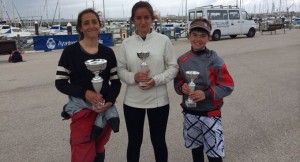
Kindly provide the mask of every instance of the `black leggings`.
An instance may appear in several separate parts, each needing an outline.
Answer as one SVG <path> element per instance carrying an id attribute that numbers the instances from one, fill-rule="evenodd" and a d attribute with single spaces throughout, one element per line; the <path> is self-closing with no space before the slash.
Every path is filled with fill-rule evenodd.
<path id="1" fill-rule="evenodd" d="M 203 147 L 204 146 L 192 149 L 193 162 L 204 162 L 204 158 Z M 220 158 L 222 157 L 214 158 L 207 156 L 207 157 L 209 161 L 210 162 L 222 162 L 222 158 Z"/>
<path id="2" fill-rule="evenodd" d="M 156 162 L 168 162 L 168 152 L 165 137 L 169 112 L 169 105 L 164 106 L 156 108 L 148 109 L 135 108 L 128 106 L 124 104 L 124 112 L 125 120 L 127 128 L 128 136 L 127 159 L 128 162 L 139 162 L 140 152 L 141 145 L 143 140 L 143 133 L 145 116 L 147 112 L 151 141 L 154 149 L 154 151 Z"/>

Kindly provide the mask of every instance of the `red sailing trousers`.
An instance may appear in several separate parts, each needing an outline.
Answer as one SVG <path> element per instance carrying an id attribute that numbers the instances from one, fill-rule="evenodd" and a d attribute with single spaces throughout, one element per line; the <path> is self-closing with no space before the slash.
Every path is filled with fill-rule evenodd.
<path id="1" fill-rule="evenodd" d="M 93 162 L 97 153 L 103 153 L 105 150 L 104 146 L 108 141 L 110 137 L 112 129 L 111 128 L 107 123 L 105 127 L 102 131 L 97 140 L 93 141 L 91 138 L 92 127 L 93 127 L 95 120 L 97 116 L 97 113 L 89 109 L 84 109 L 79 112 L 74 114 L 71 118 L 72 120 L 70 125 L 71 133 L 70 137 L 71 149 L 71 162 Z"/>

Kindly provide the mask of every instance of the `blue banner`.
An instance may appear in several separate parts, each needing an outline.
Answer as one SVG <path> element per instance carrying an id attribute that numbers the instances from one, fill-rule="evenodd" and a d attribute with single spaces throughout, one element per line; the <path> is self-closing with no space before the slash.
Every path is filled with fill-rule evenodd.
<path id="1" fill-rule="evenodd" d="M 63 49 L 67 46 L 72 44 L 78 41 L 79 39 L 79 35 L 49 35 L 45 36 L 34 36 L 33 38 L 34 46 L 34 50 L 40 50 L 49 51 L 59 49 Z M 112 35 L 112 33 L 103 33 L 99 34 L 99 43 L 100 43 L 107 46 L 113 46 Z"/>

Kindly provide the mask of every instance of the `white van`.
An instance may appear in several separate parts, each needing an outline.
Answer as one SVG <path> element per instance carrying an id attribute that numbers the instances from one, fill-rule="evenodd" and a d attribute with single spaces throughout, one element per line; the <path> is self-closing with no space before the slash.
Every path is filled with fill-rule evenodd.
<path id="1" fill-rule="evenodd" d="M 201 17 L 210 20 L 212 25 L 212 29 L 211 33 L 212 39 L 216 41 L 220 39 L 221 36 L 231 36 L 229 37 L 234 38 L 238 35 L 245 35 L 248 37 L 254 37 L 256 32 L 256 24 L 244 9 L 236 7 L 237 6 L 215 6 L 209 5 L 211 6 L 196 7 L 198 8 L 190 9 L 188 12 L 188 28 L 191 21 L 192 21 L 197 18 Z"/>

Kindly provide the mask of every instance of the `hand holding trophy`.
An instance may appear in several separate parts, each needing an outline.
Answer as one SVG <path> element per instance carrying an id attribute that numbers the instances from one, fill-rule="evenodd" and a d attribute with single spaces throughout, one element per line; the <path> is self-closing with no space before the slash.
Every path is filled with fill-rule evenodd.
<path id="1" fill-rule="evenodd" d="M 104 128 L 107 122 L 109 123 L 111 127 L 114 132 L 118 132 L 119 130 L 119 124 L 120 122 L 118 113 L 115 106 L 113 104 L 111 107 L 103 112 L 100 112 L 97 117 L 95 121 L 95 123 L 92 130 L 91 139 L 96 140 Z M 92 72 L 94 73 L 95 77 L 93 77 L 91 81 L 96 92 L 96 93 L 100 95 L 101 87 L 102 89 L 103 79 L 99 74 L 100 73 L 106 68 L 107 64 L 107 60 L 103 59 L 93 59 L 85 61 L 85 63 L 86 67 Z M 92 105 L 94 106 L 98 109 L 105 104 L 105 100 L 103 102 L 97 105 Z"/>
<path id="2" fill-rule="evenodd" d="M 190 81 L 189 85 L 188 83 L 189 87 L 191 93 L 192 92 L 195 90 L 195 86 L 196 86 L 194 82 L 194 81 L 198 76 L 201 73 L 197 71 L 186 71 L 186 76 Z M 185 102 L 186 106 L 189 107 L 196 107 L 196 103 L 192 100 L 188 98 Z"/>
<path id="3" fill-rule="evenodd" d="M 99 74 L 100 73 L 105 69 L 107 64 L 107 60 L 103 59 L 92 59 L 85 61 L 85 64 L 87 68 L 88 69 L 92 72 L 94 73 L 95 77 L 93 77 L 91 81 L 93 85 L 94 89 L 96 92 L 96 93 L 100 95 L 100 92 L 102 87 L 103 79 Z M 97 109 L 100 106 L 104 105 L 105 101 L 99 105 L 94 105 Z"/>
<path id="4" fill-rule="evenodd" d="M 138 52 L 137 55 L 142 61 L 141 66 L 141 70 L 148 70 L 148 65 L 146 61 L 147 57 L 148 58 L 150 54 L 150 52 Z M 145 87 L 146 85 L 146 83 L 144 82 L 139 82 L 139 86 L 141 87 Z"/>

